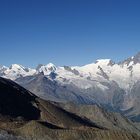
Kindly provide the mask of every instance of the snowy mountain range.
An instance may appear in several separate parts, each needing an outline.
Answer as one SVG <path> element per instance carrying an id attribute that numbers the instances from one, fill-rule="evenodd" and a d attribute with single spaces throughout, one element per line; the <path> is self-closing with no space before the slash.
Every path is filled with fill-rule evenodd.
<path id="1" fill-rule="evenodd" d="M 66 66 L 60 67 L 50 63 L 47 65 L 38 65 L 37 69 L 26 68 L 20 65 L 14 64 L 9 67 L 4 66 L 0 67 L 0 76 L 6 78 L 10 79 L 18 83 L 29 90 L 42 98 L 49 100 L 65 102 L 73 102 L 83 104 L 99 104 L 103 106 L 108 109 L 121 112 L 129 118 L 136 121 L 140 121 L 140 107 L 139 109 L 140 101 L 140 53 L 123 61 L 118 63 L 116 63 L 109 59 L 102 59 L 98 60 L 94 63 L 89 64 L 84 66 L 71 66 L 73 67 Z"/>

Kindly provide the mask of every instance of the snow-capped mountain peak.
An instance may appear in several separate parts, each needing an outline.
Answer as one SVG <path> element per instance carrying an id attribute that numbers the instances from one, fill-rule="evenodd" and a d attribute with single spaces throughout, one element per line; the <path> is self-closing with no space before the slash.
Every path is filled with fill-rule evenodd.
<path id="1" fill-rule="evenodd" d="M 3 67 L 3 70 L 1 67 L 0 74 L 1 76 L 2 74 L 2 77 L 14 80 L 20 77 L 23 77 L 35 74 L 36 72 L 36 70 L 28 68 L 26 68 L 21 65 L 16 64 L 12 64 L 9 68 L 7 67 Z"/>
<path id="2" fill-rule="evenodd" d="M 111 59 L 98 59 L 98 61 L 97 59 L 95 63 L 100 66 L 106 66 L 104 65 L 109 66 L 110 65 L 111 66 L 115 64 Z"/>
<path id="3" fill-rule="evenodd" d="M 41 72 L 45 75 L 50 75 L 50 73 L 54 72 L 58 69 L 57 68 L 54 64 L 50 63 L 46 65 L 40 65 L 40 68 L 38 68 L 38 72 L 41 73 Z"/>
<path id="4" fill-rule="evenodd" d="M 56 70 L 56 66 L 52 63 L 50 63 L 46 65 L 47 68 L 51 70 Z"/>
<path id="5" fill-rule="evenodd" d="M 0 70 L 4 69 L 8 69 L 8 67 L 4 66 L 0 66 Z"/>
<path id="6" fill-rule="evenodd" d="M 9 69 L 14 70 L 23 70 L 25 68 L 21 65 L 16 64 L 12 64 L 9 68 Z"/>
<path id="7" fill-rule="evenodd" d="M 119 64 L 124 65 L 131 66 L 135 64 L 140 64 L 140 52 L 138 53 L 134 56 L 130 57 L 127 59 L 119 63 Z"/>
<path id="8" fill-rule="evenodd" d="M 4 68 L 0 70 L 0 75 L 7 78 L 14 80 L 20 77 L 31 76 L 35 74 L 42 73 L 49 78 L 52 78 L 53 81 L 55 76 L 55 80 L 62 81 L 65 79 L 65 81 L 68 81 L 74 84 L 79 80 L 88 82 L 90 82 L 92 86 L 91 80 L 92 81 L 103 82 L 108 82 L 115 81 L 119 86 L 125 90 L 128 90 L 131 86 L 132 85 L 140 79 L 140 75 L 139 71 L 140 67 L 140 53 L 138 53 L 138 54 L 134 56 L 127 59 L 121 63 L 119 64 L 115 63 L 110 59 L 99 59 L 94 63 L 93 63 L 79 67 L 77 66 L 70 67 L 66 66 L 62 67 L 58 67 L 51 63 L 44 65 L 41 64 L 35 69 L 26 68 L 20 65 L 16 64 L 11 65 L 9 68 Z M 78 85 L 82 84 L 81 81 Z"/>

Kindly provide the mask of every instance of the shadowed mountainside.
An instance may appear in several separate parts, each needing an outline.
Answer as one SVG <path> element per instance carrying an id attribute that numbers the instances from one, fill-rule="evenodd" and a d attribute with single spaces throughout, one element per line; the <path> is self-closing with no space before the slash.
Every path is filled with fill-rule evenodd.
<path id="1" fill-rule="evenodd" d="M 11 135 L 25 137 L 25 139 L 32 140 L 36 139 L 43 140 L 47 139 L 48 140 L 72 140 L 70 139 L 77 140 L 99 140 L 101 139 L 106 140 L 110 139 L 117 140 L 139 140 L 140 138 L 138 135 L 140 134 L 139 130 L 135 126 L 132 122 L 125 118 L 120 115 L 113 114 L 108 112 L 97 106 L 80 106 L 75 107 L 74 105 L 64 104 L 60 104 L 48 101 L 45 101 L 37 97 L 33 94 L 10 80 L 0 78 L 0 130 L 8 132 L 5 134 Z"/>

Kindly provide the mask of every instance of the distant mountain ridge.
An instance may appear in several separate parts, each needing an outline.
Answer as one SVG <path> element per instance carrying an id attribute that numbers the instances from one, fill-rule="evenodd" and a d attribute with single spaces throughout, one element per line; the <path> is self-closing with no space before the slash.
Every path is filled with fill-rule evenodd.
<path id="1" fill-rule="evenodd" d="M 108 109 L 123 113 L 129 118 L 135 121 L 140 121 L 140 111 L 139 107 L 140 103 L 140 52 L 134 56 L 127 59 L 119 63 L 116 63 L 109 59 L 100 59 L 95 62 L 81 67 L 77 66 L 71 66 L 73 67 L 66 66 L 60 67 L 50 63 L 47 65 L 40 65 L 35 69 L 26 68 L 20 65 L 15 64 L 8 68 L 4 66 L 0 68 L 0 76 L 6 78 L 10 79 L 15 81 L 40 97 L 44 99 L 48 99 L 53 101 L 64 102 L 72 102 L 80 104 L 99 104 L 103 106 Z"/>

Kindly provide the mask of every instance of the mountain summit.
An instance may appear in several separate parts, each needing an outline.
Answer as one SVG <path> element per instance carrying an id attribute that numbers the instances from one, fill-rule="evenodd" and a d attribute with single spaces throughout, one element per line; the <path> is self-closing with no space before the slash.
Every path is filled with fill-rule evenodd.
<path id="1" fill-rule="evenodd" d="M 140 64 L 140 53 L 139 51 L 136 55 L 129 58 L 123 61 L 122 64 L 132 65 L 135 64 Z"/>

